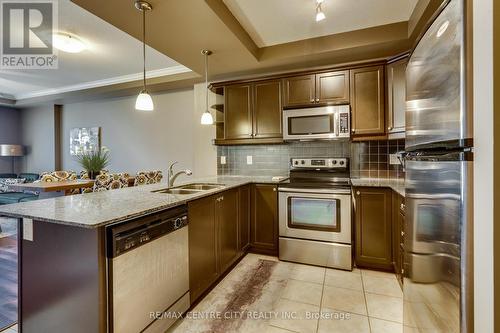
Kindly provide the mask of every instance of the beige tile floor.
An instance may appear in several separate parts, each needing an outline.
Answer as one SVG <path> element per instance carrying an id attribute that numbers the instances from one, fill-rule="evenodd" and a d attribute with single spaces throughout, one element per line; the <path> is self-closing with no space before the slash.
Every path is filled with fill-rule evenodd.
<path id="1" fill-rule="evenodd" d="M 390 333 L 402 332 L 403 307 L 402 292 L 394 274 L 360 269 L 355 269 L 351 272 L 279 261 L 276 257 L 249 254 L 192 310 L 196 312 L 213 311 L 224 308 L 227 295 L 238 292 L 231 287 L 245 275 L 245 270 L 260 259 L 272 260 L 277 262 L 268 283 L 263 289 L 261 297 L 248 307 L 246 311 L 272 311 L 278 313 L 295 313 L 296 317 L 290 318 L 277 317 L 246 320 L 237 329 L 225 327 L 221 331 L 228 332 L 287 333 L 285 332 L 309 333 L 347 333 L 351 332 L 360 333 Z M 210 320 L 186 318 L 172 327 L 169 333 L 202 332 L 219 332 L 211 327 Z"/>
<path id="2" fill-rule="evenodd" d="M 192 311 L 199 312 L 207 312 L 225 307 L 226 295 L 234 293 L 234 286 L 245 274 L 246 269 L 257 263 L 259 259 L 271 260 L 277 262 L 269 281 L 264 287 L 261 295 L 246 311 L 255 311 L 297 314 L 292 318 L 275 317 L 246 320 L 237 330 L 225 329 L 220 332 L 255 333 L 351 333 L 398 333 L 403 332 L 402 323 L 403 314 L 402 293 L 394 274 L 360 269 L 355 269 L 351 272 L 285 262 L 281 262 L 275 257 L 248 254 Z M 209 332 L 210 320 L 183 319 L 170 329 L 169 333 Z M 16 325 L 0 333 L 18 333 Z"/>
<path id="3" fill-rule="evenodd" d="M 11 327 L 4 330 L 0 331 L 0 333 L 17 333 L 18 331 L 18 326 L 17 324 L 12 326 Z"/>

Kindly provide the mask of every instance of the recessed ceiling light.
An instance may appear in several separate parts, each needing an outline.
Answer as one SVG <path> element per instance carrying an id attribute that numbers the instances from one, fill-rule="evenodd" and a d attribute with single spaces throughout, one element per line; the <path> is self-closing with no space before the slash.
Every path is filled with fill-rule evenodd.
<path id="1" fill-rule="evenodd" d="M 438 38 L 442 36 L 447 29 L 449 25 L 449 21 L 448 20 L 444 22 L 439 28 L 437 32 L 437 36 Z"/>
<path id="2" fill-rule="evenodd" d="M 62 33 L 61 32 L 53 34 L 53 45 L 58 49 L 65 52 L 72 53 L 79 53 L 87 48 L 84 42 L 78 37 L 74 35 L 67 33 Z"/>

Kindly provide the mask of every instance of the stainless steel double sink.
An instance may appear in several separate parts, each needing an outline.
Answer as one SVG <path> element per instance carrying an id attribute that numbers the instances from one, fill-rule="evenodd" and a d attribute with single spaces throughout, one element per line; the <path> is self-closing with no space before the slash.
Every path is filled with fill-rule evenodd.
<path id="1" fill-rule="evenodd" d="M 182 185 L 171 188 L 164 189 L 152 191 L 156 193 L 175 194 L 186 195 L 199 193 L 205 191 L 223 188 L 225 184 L 203 183 L 193 183 L 191 184 Z"/>

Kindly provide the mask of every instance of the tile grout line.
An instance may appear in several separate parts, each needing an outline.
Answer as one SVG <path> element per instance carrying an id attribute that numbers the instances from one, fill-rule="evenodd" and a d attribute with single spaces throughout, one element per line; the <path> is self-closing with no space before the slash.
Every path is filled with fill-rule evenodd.
<path id="1" fill-rule="evenodd" d="M 319 323 L 321 319 L 321 315 L 323 306 L 322 307 L 324 291 L 325 287 L 326 275 L 326 269 L 327 269 L 326 267 L 324 271 L 323 282 L 322 291 L 320 301 L 319 312 L 319 316 L 318 321 L 316 327 L 316 333 L 318 333 L 319 329 Z"/>
<path id="2" fill-rule="evenodd" d="M 368 306 L 366 297 L 366 293 L 364 284 L 363 271 L 360 271 L 361 277 L 362 286 L 363 292 L 363 298 L 364 296 L 366 310 L 368 323 L 369 331 L 372 332 L 370 320 L 370 315 L 368 310 Z"/>

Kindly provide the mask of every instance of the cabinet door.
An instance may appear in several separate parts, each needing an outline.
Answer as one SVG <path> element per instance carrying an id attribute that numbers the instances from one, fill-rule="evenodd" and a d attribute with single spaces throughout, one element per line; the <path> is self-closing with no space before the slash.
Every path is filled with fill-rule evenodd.
<path id="1" fill-rule="evenodd" d="M 252 195 L 251 234 L 252 249 L 256 251 L 271 254 L 277 254 L 278 246 L 278 206 L 277 188 L 275 185 L 261 184 L 254 184 L 252 191 Z"/>
<path id="2" fill-rule="evenodd" d="M 222 193 L 221 195 L 217 195 L 216 204 L 216 213 L 218 224 L 218 237 L 220 274 L 223 274 L 235 261 L 238 255 L 238 189 L 233 189 Z"/>
<path id="3" fill-rule="evenodd" d="M 406 68 L 407 60 L 404 59 L 387 65 L 387 113 L 388 119 L 387 121 L 389 133 L 405 132 L 406 92 Z"/>
<path id="4" fill-rule="evenodd" d="M 281 93 L 281 81 L 267 81 L 254 84 L 253 122 L 254 138 L 282 138 L 282 116 Z"/>
<path id="5" fill-rule="evenodd" d="M 250 186 L 248 185 L 239 188 L 239 249 L 242 253 L 246 251 L 250 245 Z"/>
<path id="6" fill-rule="evenodd" d="M 250 84 L 243 84 L 239 85 L 226 86 L 225 90 L 225 99 L 224 114 L 225 138 L 226 140 L 237 139 L 248 139 L 252 138 L 253 131 L 252 126 L 252 118 L 251 113 L 252 107 L 251 103 L 253 99 L 251 95 L 252 91 Z"/>
<path id="7" fill-rule="evenodd" d="M 202 294 L 203 294 L 218 277 L 216 230 L 216 222 L 214 196 L 205 198 L 189 202 L 188 207 L 189 229 L 189 270 L 190 288 L 191 304 Z"/>
<path id="8" fill-rule="evenodd" d="M 303 75 L 305 76 L 300 76 L 285 78 L 283 81 L 284 98 L 283 107 L 308 106 L 315 103 L 315 75 Z"/>
<path id="9" fill-rule="evenodd" d="M 350 96 L 352 112 L 352 130 L 353 136 L 376 136 L 385 134 L 385 114 L 384 91 L 384 66 L 371 67 L 354 69 L 350 71 Z"/>
<path id="10" fill-rule="evenodd" d="M 360 267 L 366 267 L 380 269 L 393 270 L 392 255 L 392 190 L 385 188 L 369 188 L 359 187 L 354 189 L 355 213 L 356 228 L 355 233 L 356 242 L 355 246 L 356 250 L 355 256 L 356 260 L 356 264 Z"/>
<path id="11" fill-rule="evenodd" d="M 337 72 L 332 72 L 316 74 L 316 103 L 337 104 L 344 104 L 349 103 L 349 71 L 339 71 Z"/>

